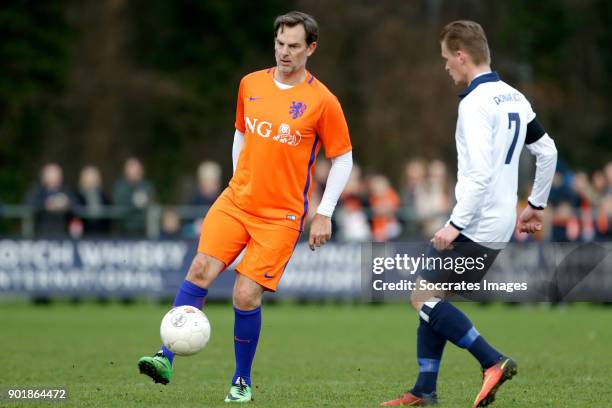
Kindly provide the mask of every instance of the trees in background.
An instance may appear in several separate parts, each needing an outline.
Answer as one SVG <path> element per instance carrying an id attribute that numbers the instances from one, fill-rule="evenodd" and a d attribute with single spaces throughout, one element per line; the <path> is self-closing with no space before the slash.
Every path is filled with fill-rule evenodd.
<path id="1" fill-rule="evenodd" d="M 451 96 L 458 91 L 444 72 L 436 37 L 442 25 L 453 19 L 468 18 L 481 22 L 489 35 L 495 70 L 526 93 L 560 149 L 561 157 L 571 165 L 587 169 L 601 166 L 612 153 L 612 120 L 609 115 L 612 92 L 612 23 L 612 4 L 607 1 L 510 0 L 501 2 L 424 0 L 419 2 L 392 1 L 376 2 L 335 0 L 270 1 L 126 0 L 33 2 L 12 0 L 3 5 L 0 14 L 0 201 L 19 203 L 43 161 L 54 160 L 64 164 L 68 181 L 74 183 L 79 168 L 86 163 L 96 163 L 110 182 L 119 175 L 123 159 L 133 154 L 142 157 L 163 201 L 177 201 L 182 193 L 182 178 L 192 175 L 201 159 L 214 158 L 224 165 L 226 179 L 230 173 L 235 99 L 239 78 L 249 71 L 273 65 L 272 21 L 276 15 L 295 8 L 315 14 L 321 26 L 320 47 L 308 67 L 340 97 L 350 126 L 357 160 L 366 168 L 398 178 L 405 160 L 413 155 L 454 161 L 454 131 L 457 100 Z"/>

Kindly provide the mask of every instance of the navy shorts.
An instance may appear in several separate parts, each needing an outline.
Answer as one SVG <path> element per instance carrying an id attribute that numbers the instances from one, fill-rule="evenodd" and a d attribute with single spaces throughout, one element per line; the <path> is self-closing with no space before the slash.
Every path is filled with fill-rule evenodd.
<path id="1" fill-rule="evenodd" d="M 419 276 L 429 282 L 436 283 L 443 283 L 447 282 L 458 283 L 464 282 L 469 283 L 477 283 L 481 281 L 494 262 L 500 250 L 488 248 L 473 241 L 465 236 L 461 234 L 453 241 L 453 248 L 442 251 L 437 251 L 431 244 L 428 248 L 425 255 L 426 262 L 425 267 L 421 268 L 418 273 Z"/>

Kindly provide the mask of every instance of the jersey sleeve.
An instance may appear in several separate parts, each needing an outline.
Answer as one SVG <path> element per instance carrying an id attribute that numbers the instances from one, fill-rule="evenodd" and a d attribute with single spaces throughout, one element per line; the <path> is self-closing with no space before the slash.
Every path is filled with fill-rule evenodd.
<path id="1" fill-rule="evenodd" d="M 244 81 L 244 77 L 240 82 L 238 91 L 236 111 L 235 128 L 239 131 L 244 134 L 246 129 L 245 125 L 244 116 L 244 99 L 243 95 Z"/>
<path id="2" fill-rule="evenodd" d="M 330 217 L 331 217 L 341 194 L 346 186 L 351 174 L 353 164 L 352 157 L 352 152 L 347 152 L 332 159 L 332 163 L 326 183 L 324 192 L 319 205 L 317 209 L 317 213 Z"/>
<path id="3" fill-rule="evenodd" d="M 554 141 L 546 134 L 534 142 L 525 146 L 536 159 L 536 173 L 531 194 L 528 199 L 528 203 L 533 207 L 537 209 L 542 209 L 546 207 L 549 195 L 552 185 L 555 173 L 557 160 L 557 150 Z"/>
<path id="4" fill-rule="evenodd" d="M 525 142 L 525 146 L 529 145 L 536 142 L 546 134 L 546 132 L 540 122 L 537 120 L 536 115 L 531 106 L 531 104 L 528 104 L 527 115 L 527 125 Z"/>
<path id="5" fill-rule="evenodd" d="M 325 98 L 320 117 L 317 124 L 317 133 L 321 139 L 325 150 L 325 154 L 327 158 L 333 158 L 352 150 L 348 127 L 340 104 L 335 96 L 330 95 Z"/>
<path id="6" fill-rule="evenodd" d="M 528 101 L 527 114 L 527 123 L 529 123 L 533 121 L 535 119 L 536 115 L 530 103 Z M 526 98 L 525 99 L 526 101 Z"/>

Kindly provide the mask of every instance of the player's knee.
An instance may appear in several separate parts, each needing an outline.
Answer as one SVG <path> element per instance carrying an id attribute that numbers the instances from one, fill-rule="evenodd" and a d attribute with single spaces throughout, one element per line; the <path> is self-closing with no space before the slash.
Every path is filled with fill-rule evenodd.
<path id="1" fill-rule="evenodd" d="M 411 304 L 415 311 L 420 312 L 424 305 L 428 305 L 431 309 L 435 304 L 444 298 L 444 293 L 440 292 L 420 291 L 416 290 L 411 293 L 410 300 Z"/>
<path id="2" fill-rule="evenodd" d="M 250 288 L 244 285 L 239 285 L 234 288 L 233 299 L 233 303 L 236 308 L 242 310 L 253 310 L 261 305 L 261 293 Z"/>
<path id="3" fill-rule="evenodd" d="M 422 294 L 421 294 L 416 290 L 411 293 L 410 300 L 411 306 L 418 312 L 420 311 L 423 304 L 424 304 L 424 300 L 422 298 Z"/>
<path id="4" fill-rule="evenodd" d="M 194 258 L 188 271 L 187 275 L 187 279 L 201 287 L 208 287 L 216 277 L 215 271 L 213 271 L 212 264 L 209 258 L 204 254 L 198 253 Z"/>

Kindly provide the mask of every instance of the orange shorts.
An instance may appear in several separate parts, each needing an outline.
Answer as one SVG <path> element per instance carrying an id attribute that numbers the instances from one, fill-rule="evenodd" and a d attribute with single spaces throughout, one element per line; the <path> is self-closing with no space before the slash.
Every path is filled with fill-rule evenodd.
<path id="1" fill-rule="evenodd" d="M 208 211 L 202 225 L 198 251 L 218 259 L 228 266 L 232 263 L 246 246 L 246 253 L 236 268 L 237 272 L 248 277 L 270 291 L 275 291 L 287 264 L 292 255 L 301 231 L 281 225 L 271 223 L 250 214 L 237 207 L 224 191 Z"/>

